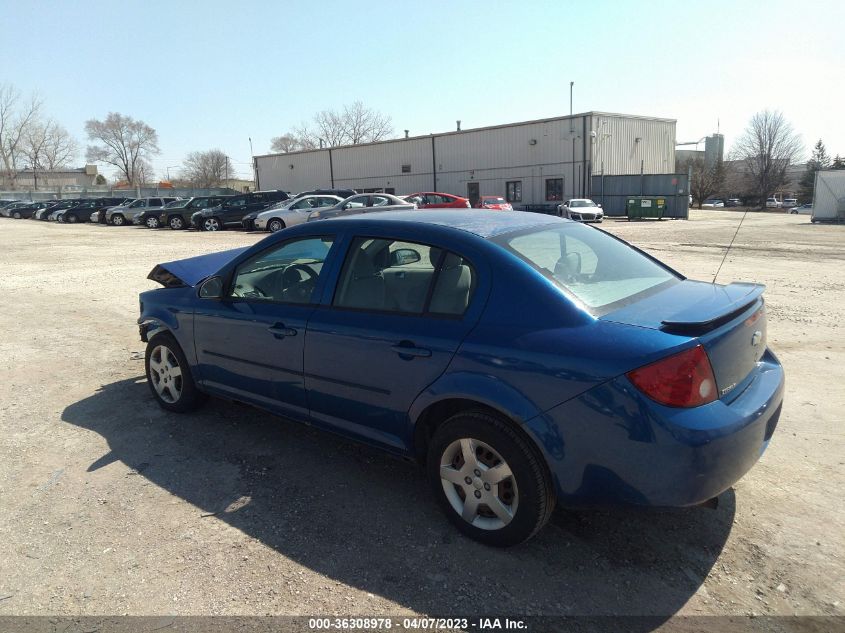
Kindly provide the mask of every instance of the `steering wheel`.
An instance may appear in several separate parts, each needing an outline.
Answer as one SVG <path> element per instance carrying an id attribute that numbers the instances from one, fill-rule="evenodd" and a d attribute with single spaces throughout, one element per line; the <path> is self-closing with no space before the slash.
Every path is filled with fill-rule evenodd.
<path id="1" fill-rule="evenodd" d="M 317 279 L 318 275 L 312 268 L 304 264 L 290 264 L 284 271 L 281 277 L 282 295 L 286 298 L 295 300 L 298 302 L 306 302 L 309 300 Z M 304 272 L 307 278 L 301 279 L 300 272 Z"/>

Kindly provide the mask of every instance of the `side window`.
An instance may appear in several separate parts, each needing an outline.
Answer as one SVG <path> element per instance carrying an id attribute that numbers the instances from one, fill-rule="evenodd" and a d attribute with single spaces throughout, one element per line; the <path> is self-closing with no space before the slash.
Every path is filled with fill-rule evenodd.
<path id="1" fill-rule="evenodd" d="M 318 202 L 317 207 L 329 207 L 333 206 L 338 203 L 336 199 L 325 197 L 318 198 Z"/>
<path id="2" fill-rule="evenodd" d="M 153 207 L 158 207 L 162 206 L 162 203 L 161 199 L 157 198 L 153 198 L 148 201 L 148 206 Z"/>
<path id="3" fill-rule="evenodd" d="M 386 197 L 382 196 L 374 195 L 372 199 L 372 206 L 376 207 L 377 206 L 383 206 L 390 205 L 391 203 L 390 199 Z"/>
<path id="4" fill-rule="evenodd" d="M 261 301 L 304 304 L 312 303 L 312 295 L 333 242 L 333 238 L 325 237 L 317 237 L 290 241 L 263 252 L 246 261 L 236 269 L 230 297 Z"/>
<path id="5" fill-rule="evenodd" d="M 343 206 L 344 209 L 354 208 L 358 208 L 366 206 L 368 198 L 368 196 L 365 195 L 361 196 L 357 196 L 347 201 Z"/>
<path id="6" fill-rule="evenodd" d="M 209 206 L 209 199 L 198 199 L 200 200 L 195 200 L 193 204 L 192 205 L 193 208 L 201 209 L 206 208 Z"/>

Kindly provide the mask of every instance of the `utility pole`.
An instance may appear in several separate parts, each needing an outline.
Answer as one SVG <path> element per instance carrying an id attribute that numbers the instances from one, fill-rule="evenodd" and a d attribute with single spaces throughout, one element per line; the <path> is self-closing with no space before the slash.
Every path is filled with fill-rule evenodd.
<path id="1" fill-rule="evenodd" d="M 253 145 L 251 137 L 248 137 L 250 146 L 250 153 L 252 165 L 253 173 L 253 188 L 257 182 L 257 166 L 255 158 L 253 149 Z"/>
<path id="2" fill-rule="evenodd" d="M 573 113 L 573 93 L 574 81 L 570 81 L 570 131 L 572 144 L 571 149 L 572 179 L 571 177 L 572 197 L 575 197 L 575 145 L 574 124 L 572 119 Z"/>

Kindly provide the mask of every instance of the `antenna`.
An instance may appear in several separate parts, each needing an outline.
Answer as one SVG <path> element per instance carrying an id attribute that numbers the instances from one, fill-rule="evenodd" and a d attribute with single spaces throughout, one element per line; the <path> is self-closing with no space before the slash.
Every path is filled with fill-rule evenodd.
<path id="1" fill-rule="evenodd" d="M 715 283 L 719 273 L 724 263 L 737 235 L 748 212 L 748 208 L 747 207 L 744 213 L 735 233 L 729 245 L 726 250 L 722 260 L 714 276 L 712 283 L 716 284 Z"/>
<path id="2" fill-rule="evenodd" d="M 717 134 L 720 133 L 720 120 L 717 116 Z"/>

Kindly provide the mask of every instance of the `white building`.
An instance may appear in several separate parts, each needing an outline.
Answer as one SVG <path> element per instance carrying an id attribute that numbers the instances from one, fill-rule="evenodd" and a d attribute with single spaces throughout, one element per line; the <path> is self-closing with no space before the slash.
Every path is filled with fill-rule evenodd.
<path id="1" fill-rule="evenodd" d="M 673 173 L 675 166 L 675 120 L 597 112 L 590 112 L 571 116 L 404 138 L 373 143 L 259 156 L 254 159 L 258 190 L 280 189 L 295 192 L 319 188 L 348 188 L 363 191 L 381 190 L 398 195 L 426 191 L 440 191 L 474 199 L 481 195 L 501 195 L 517 205 L 552 205 L 571 197 L 590 196 L 590 175 L 613 175 Z"/>

